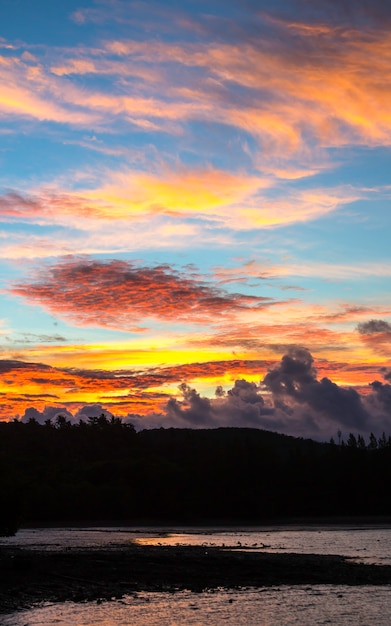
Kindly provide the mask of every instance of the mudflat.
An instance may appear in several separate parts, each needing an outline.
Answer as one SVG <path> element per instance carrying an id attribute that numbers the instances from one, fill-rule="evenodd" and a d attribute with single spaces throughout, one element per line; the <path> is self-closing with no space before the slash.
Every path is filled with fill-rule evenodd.
<path id="1" fill-rule="evenodd" d="M 8 612 L 32 606 L 43 601 L 59 602 L 68 600 L 75 601 L 101 601 L 120 597 L 125 594 L 140 591 L 174 591 L 184 589 L 196 591 L 221 587 L 232 588 L 303 584 L 378 585 L 391 584 L 391 566 L 370 565 L 355 562 L 346 557 L 285 553 L 275 554 L 221 548 L 144 546 L 131 544 L 107 549 L 62 549 L 46 551 L 2 546 L 0 550 L 0 612 Z"/>

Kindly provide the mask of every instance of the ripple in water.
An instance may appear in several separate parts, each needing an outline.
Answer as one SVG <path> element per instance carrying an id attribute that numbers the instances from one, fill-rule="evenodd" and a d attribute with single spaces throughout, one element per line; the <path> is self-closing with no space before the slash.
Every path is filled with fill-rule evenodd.
<path id="1" fill-rule="evenodd" d="M 132 596 L 126 596 L 120 601 L 78 604 L 67 602 L 63 604 L 53 604 L 3 617 L 2 626 L 184 626 L 202 626 L 211 624 L 215 626 L 266 626 L 323 625 L 330 624 L 362 626 L 389 626 L 391 611 L 391 595 L 389 587 L 356 587 L 319 585 L 308 587 L 296 587 L 288 586 L 277 588 L 243 589 L 239 591 L 220 590 L 196 594 L 191 592 L 163 593 L 142 593 Z"/>

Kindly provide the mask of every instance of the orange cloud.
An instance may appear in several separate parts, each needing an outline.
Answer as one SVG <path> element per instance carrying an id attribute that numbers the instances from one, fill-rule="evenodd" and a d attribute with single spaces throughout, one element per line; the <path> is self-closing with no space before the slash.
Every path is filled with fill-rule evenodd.
<path id="1" fill-rule="evenodd" d="M 10 192 L 0 197 L 0 215 L 7 220 L 26 219 L 34 221 L 43 220 L 48 223 L 57 223 L 62 225 L 79 223 L 81 228 L 91 229 L 91 220 L 101 219 L 108 220 L 135 219 L 139 217 L 163 214 L 170 216 L 194 214 L 208 216 L 223 216 L 227 206 L 237 203 L 270 185 L 269 181 L 261 177 L 248 175 L 243 172 L 233 173 L 215 169 L 191 170 L 183 168 L 182 172 L 164 171 L 159 174 L 152 174 L 142 171 L 106 172 L 107 183 L 99 188 L 82 190 L 77 193 L 53 190 L 49 188 L 39 190 L 29 195 L 14 192 Z"/>
<path id="2" fill-rule="evenodd" d="M 218 384 L 230 388 L 238 380 L 260 382 L 268 371 L 276 367 L 284 350 L 268 359 L 242 360 L 237 359 L 209 362 L 195 362 L 182 365 L 151 367 L 141 370 L 136 368 L 110 371 L 74 368 L 57 368 L 40 363 L 15 360 L 0 360 L 1 383 L 0 388 L 0 420 L 6 420 L 18 415 L 32 416 L 31 406 L 46 419 L 65 412 L 71 412 L 77 417 L 79 410 L 85 415 L 95 415 L 107 409 L 116 415 L 126 417 L 129 413 L 147 416 L 163 412 L 170 397 L 180 397 L 179 383 L 185 382 L 191 385 L 196 381 L 213 393 Z M 380 376 L 379 367 L 367 362 L 352 365 L 346 362 L 317 359 L 315 363 L 319 379 L 332 375 L 333 381 L 339 384 L 360 386 L 360 392 L 369 394 L 369 383 Z"/>
<path id="3" fill-rule="evenodd" d="M 272 360 L 259 360 L 253 359 L 249 360 L 227 359 L 228 360 L 211 361 L 183 364 L 170 367 L 152 367 L 146 371 L 134 374 L 132 381 L 136 387 L 140 389 L 145 388 L 158 387 L 169 384 L 172 385 L 184 381 L 192 384 L 196 381 L 206 381 L 210 384 L 222 384 L 225 379 L 232 381 L 239 377 L 244 377 L 248 379 L 256 378 L 259 382 L 265 371 L 276 361 Z"/>
<path id="4" fill-rule="evenodd" d="M 171 367 L 156 367 L 145 370 L 116 370 L 111 372 L 103 370 L 86 370 L 74 368 L 56 368 L 41 363 L 27 362 L 15 360 L 0 360 L 0 371 L 2 375 L 2 382 L 0 386 L 0 398 L 2 402 L 0 410 L 0 420 L 5 420 L 17 415 L 21 415 L 33 405 L 38 412 L 46 412 L 48 418 L 55 413 L 48 407 L 57 408 L 57 413 L 61 413 L 61 406 L 74 413 L 88 403 L 92 405 L 104 404 L 105 408 L 118 415 L 125 416 L 129 413 L 145 415 L 161 411 L 170 397 L 178 394 L 178 384 L 184 381 L 208 380 L 215 384 L 222 383 L 232 384 L 236 377 L 261 378 L 269 365 L 274 362 L 230 360 L 215 362 L 193 363 Z"/>
<path id="5" fill-rule="evenodd" d="M 213 323 L 222 318 L 226 319 L 249 310 L 259 310 L 274 303 L 270 298 L 228 293 L 198 278 L 194 278 L 183 275 L 167 266 L 143 267 L 124 261 L 69 260 L 41 271 L 36 280 L 16 284 L 10 289 L 10 293 L 23 297 L 31 303 L 39 304 L 54 314 L 73 320 L 76 324 L 108 327 L 134 332 L 141 330 L 138 324 L 149 318 L 195 324 Z"/>
<path id="6" fill-rule="evenodd" d="M 132 123 L 151 130 L 163 130 L 166 123 L 171 131 L 193 120 L 222 123 L 234 126 L 251 134 L 270 155 L 277 152 L 283 157 L 296 153 L 314 152 L 315 147 L 341 146 L 348 144 L 389 145 L 391 140 L 391 118 L 389 112 L 390 91 L 388 87 L 391 70 L 390 35 L 387 29 L 374 28 L 361 32 L 356 29 L 337 29 L 318 24 L 279 21 L 280 36 L 276 37 L 273 30 L 256 40 L 240 38 L 229 43 L 170 43 L 151 41 L 108 41 L 99 49 L 87 49 L 56 51 L 38 61 L 30 54 L 0 57 L 0 113 L 94 127 L 107 126 L 108 115 L 121 119 L 123 124 Z M 112 88 L 106 92 L 97 87 L 79 88 L 71 78 L 76 75 L 112 77 Z M 130 80 L 125 86 L 121 79 L 128 76 L 139 78 L 137 92 Z M 245 97 L 241 97 L 241 89 L 246 89 Z"/>
<path id="7" fill-rule="evenodd" d="M 319 262 L 311 260 L 311 263 L 298 263 L 290 259 L 285 264 L 272 264 L 268 261 L 257 261 L 253 259 L 244 263 L 241 267 L 216 267 L 214 271 L 214 275 L 217 280 L 223 284 L 252 281 L 255 279 L 261 280 L 293 277 L 294 278 L 301 278 L 314 277 L 326 280 L 359 280 L 364 277 L 376 276 L 379 277 L 386 277 L 391 276 L 391 267 L 386 263 L 372 262 L 348 264 L 336 264 L 324 262 Z"/>
<path id="8" fill-rule="evenodd" d="M 269 40 L 265 37 L 257 42 L 232 44 L 198 44 L 176 45 L 153 42 L 107 42 L 106 47 L 110 53 L 144 62 L 173 63 L 177 66 L 203 68 L 207 75 L 216 79 L 212 90 L 213 81 L 203 83 L 198 79 L 197 89 L 193 88 L 190 77 L 186 88 L 181 88 L 180 93 L 207 103 L 214 101 L 213 113 L 216 120 L 237 126 L 258 137 L 266 148 L 292 151 L 301 150 L 306 143 L 305 134 L 311 133 L 312 141 L 324 146 L 337 146 L 352 143 L 363 143 L 369 145 L 389 145 L 391 137 L 391 121 L 388 112 L 389 90 L 384 86 L 391 71 L 390 40 L 388 31 L 374 30 L 362 33 L 357 30 L 342 30 L 320 25 L 280 22 L 279 26 L 285 31 L 285 41 L 280 37 Z M 235 106 L 235 85 L 252 90 L 239 108 Z M 229 89 L 224 93 L 217 87 L 222 83 Z M 306 39 L 300 47 L 300 38 Z"/>
<path id="9" fill-rule="evenodd" d="M 350 302 L 331 302 L 327 304 L 316 304 L 298 299 L 272 299 L 229 292 L 220 285 L 235 280 L 237 275 L 217 270 L 215 276 L 220 282 L 214 282 L 193 270 L 193 274 L 176 270 L 167 265 L 147 267 L 124 261 L 98 261 L 82 258 L 70 258 L 42 270 L 30 279 L 13 285 L 9 292 L 24 298 L 29 304 L 40 305 L 52 314 L 81 326 L 105 327 L 139 334 L 119 345 L 112 343 L 93 345 L 86 352 L 82 346 L 60 345 L 21 346 L 25 359 L 43 359 L 53 365 L 64 366 L 71 358 L 81 367 L 120 368 L 131 362 L 133 367 L 153 368 L 165 363 L 177 367 L 180 363 L 213 362 L 230 359 L 270 361 L 293 346 L 311 346 L 314 356 L 337 361 L 342 353 L 345 363 L 368 363 L 389 366 L 388 336 L 361 334 L 356 331 L 357 323 L 366 324 L 368 319 L 391 316 L 391 306 L 360 305 Z M 257 263 L 250 263 L 240 268 L 239 280 L 252 282 L 259 272 Z M 163 334 L 166 323 L 171 325 L 170 336 Z M 193 329 L 189 334 L 189 323 Z"/>
<path id="10" fill-rule="evenodd" d="M 30 57 L 21 58 L 0 56 L 0 115 L 34 118 L 40 121 L 47 121 L 86 126 L 92 126 L 97 123 L 99 118 L 92 110 L 88 111 L 83 107 L 81 98 L 77 109 L 68 106 L 66 95 L 66 85 L 55 84 L 46 74 L 40 65 L 30 65 Z M 68 85 L 69 93 L 73 91 L 72 85 Z"/>
<path id="11" fill-rule="evenodd" d="M 183 169 L 175 172 L 167 170 L 154 174 L 138 171 L 106 172 L 106 183 L 93 189 L 84 189 L 77 192 L 42 189 L 28 195 L 9 193 L 0 197 L 0 213 L 7 221 L 25 220 L 56 225 L 67 226 L 96 233 L 108 238 L 110 233 L 110 226 L 99 224 L 100 221 L 110 222 L 118 236 L 119 246 L 126 234 L 118 232 L 121 225 L 139 222 L 137 229 L 142 237 L 145 226 L 150 233 L 155 228 L 157 232 L 156 243 L 161 239 L 165 227 L 159 220 L 168 219 L 176 223 L 175 227 L 193 229 L 202 227 L 186 224 L 186 218 L 194 216 L 207 222 L 206 236 L 221 237 L 221 233 L 213 232 L 213 228 L 236 230 L 271 228 L 293 223 L 308 221 L 329 213 L 363 196 L 364 192 L 347 188 L 294 190 L 290 188 L 273 188 L 272 179 L 238 172 L 234 173 L 209 168 L 204 170 Z M 146 219 L 146 223 L 141 226 L 141 221 Z M 72 250 L 72 240 L 68 243 Z"/>
<path id="12" fill-rule="evenodd" d="M 115 407 L 116 413 L 120 415 L 125 415 L 130 412 L 142 413 L 149 412 L 159 409 L 168 397 L 166 393 L 149 391 L 144 384 L 142 392 L 137 377 L 131 372 L 110 372 L 98 370 L 69 370 L 56 368 L 40 363 L 26 362 L 14 360 L 0 360 L 0 371 L 2 375 L 2 380 L 0 384 L 0 396 L 1 400 L 0 419 L 6 420 L 16 415 L 23 415 L 24 411 L 33 405 L 39 411 L 43 411 L 47 407 L 58 407 L 58 412 L 61 413 L 61 407 L 65 407 L 71 411 L 75 411 L 88 403 L 94 404 L 105 401 L 105 406 Z"/>
<path id="13" fill-rule="evenodd" d="M 256 176 L 250 176 L 244 173 L 232 173 L 211 169 L 206 170 L 185 170 L 178 172 L 167 171 L 158 176 L 141 172 L 130 172 L 118 173 L 109 175 L 110 182 L 105 186 L 89 192 L 84 192 L 87 199 L 96 203 L 96 208 L 101 202 L 103 215 L 107 210 L 106 217 L 122 217 L 146 213 L 157 214 L 162 213 L 170 215 L 189 215 L 194 214 L 206 216 L 219 216 L 224 217 L 226 207 L 235 203 L 239 203 L 245 198 L 270 185 L 269 181 Z"/>

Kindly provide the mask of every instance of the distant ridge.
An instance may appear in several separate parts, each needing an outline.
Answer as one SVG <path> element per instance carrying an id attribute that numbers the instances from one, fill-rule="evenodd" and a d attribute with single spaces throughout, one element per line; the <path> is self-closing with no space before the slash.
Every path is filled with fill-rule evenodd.
<path id="1" fill-rule="evenodd" d="M 248 428 L 188 429 L 158 429 L 135 432 L 134 428 L 121 422 L 97 418 L 86 424 L 73 425 L 65 420 L 52 424 L 10 422 L 0 424 L 0 497 L 5 505 L 1 527 L 6 527 L 6 518 L 23 519 L 25 523 L 50 523 L 83 520 L 125 520 L 131 523 L 146 519 L 152 523 L 202 523 L 219 520 L 223 523 L 263 523 L 268 520 L 338 516 L 391 515 L 391 503 L 387 497 L 391 468 L 391 448 L 387 439 L 360 448 L 355 437 L 340 445 L 298 438 L 273 432 Z"/>

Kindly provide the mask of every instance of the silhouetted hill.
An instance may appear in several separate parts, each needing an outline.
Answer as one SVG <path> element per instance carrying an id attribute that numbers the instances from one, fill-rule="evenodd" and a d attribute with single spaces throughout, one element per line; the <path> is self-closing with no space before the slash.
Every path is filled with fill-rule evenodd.
<path id="1" fill-rule="evenodd" d="M 213 430 L 167 429 L 146 430 L 136 433 L 133 427 L 115 419 L 109 421 L 102 416 L 76 426 L 63 419 L 41 425 L 33 421 L 26 424 L 18 422 L 0 423 L 0 497 L 11 520 L 20 515 L 24 521 L 37 522 L 113 520 L 130 522 L 173 523 L 227 522 L 236 523 L 261 523 L 265 521 L 298 517 L 391 514 L 388 486 L 391 476 L 391 448 L 386 438 L 372 439 L 368 446 L 351 435 L 347 444 L 336 445 L 316 442 L 256 429 L 224 428 Z M 7 522 L 3 513 L 3 528 Z"/>

